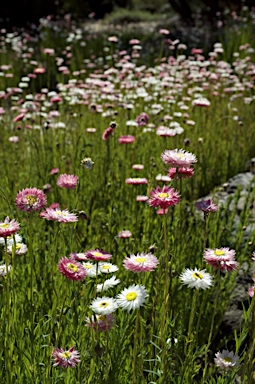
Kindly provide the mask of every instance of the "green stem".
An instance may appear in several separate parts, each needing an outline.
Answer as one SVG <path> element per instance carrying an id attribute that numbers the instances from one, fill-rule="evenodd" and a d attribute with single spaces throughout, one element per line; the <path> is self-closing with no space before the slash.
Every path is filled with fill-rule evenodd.
<path id="1" fill-rule="evenodd" d="M 139 327 L 139 319 L 140 313 L 139 309 L 137 309 L 136 318 L 135 331 L 134 336 L 134 340 L 133 357 L 133 362 L 132 366 L 133 370 L 133 381 L 132 379 L 133 384 L 137 384 L 137 365 L 136 361 L 137 357 L 137 346 Z"/>

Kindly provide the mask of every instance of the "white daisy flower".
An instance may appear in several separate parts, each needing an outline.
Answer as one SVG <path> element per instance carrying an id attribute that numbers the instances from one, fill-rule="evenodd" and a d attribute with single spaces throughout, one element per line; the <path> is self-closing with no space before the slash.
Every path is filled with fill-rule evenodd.
<path id="1" fill-rule="evenodd" d="M 15 249 L 15 255 L 23 255 L 27 253 L 28 249 L 26 245 L 27 244 L 21 243 L 16 243 L 15 247 L 14 248 L 14 244 L 8 246 L 7 249 L 7 253 L 11 255 L 12 255 L 12 254 Z"/>
<path id="2" fill-rule="evenodd" d="M 98 267 L 98 272 L 96 269 L 96 265 L 89 262 L 83 262 L 82 264 L 83 266 L 86 270 L 86 276 L 91 277 L 95 277 L 101 273 Z"/>
<path id="3" fill-rule="evenodd" d="M 221 368 L 222 369 L 226 371 L 227 371 L 235 366 L 239 364 L 238 363 L 239 356 L 235 356 L 233 352 L 232 351 L 230 352 L 227 350 L 223 350 L 221 354 L 221 352 L 218 352 L 215 354 L 216 358 L 214 358 L 215 364 Z"/>
<path id="4" fill-rule="evenodd" d="M 22 242 L 22 238 L 19 234 L 15 233 L 17 234 L 10 236 L 6 237 L 7 241 L 7 246 L 12 245 L 14 243 L 13 238 L 14 235 L 15 239 L 16 244 Z M 0 245 L 5 245 L 5 242 L 4 237 L 0 237 Z"/>
<path id="5" fill-rule="evenodd" d="M 118 271 L 118 267 L 116 265 L 106 262 L 99 262 L 98 267 L 99 267 L 99 271 L 102 273 L 112 273 Z"/>
<path id="6" fill-rule="evenodd" d="M 144 286 L 140 285 L 133 285 L 127 288 L 126 288 L 117 296 L 116 300 L 119 307 L 125 310 L 129 311 L 133 309 L 139 308 L 144 304 L 145 300 L 148 295 L 147 289 Z"/>
<path id="7" fill-rule="evenodd" d="M 98 298 L 94 299 L 90 307 L 91 307 L 94 313 L 101 315 L 107 315 L 113 313 L 118 307 L 116 300 L 112 298 L 106 297 L 101 297 L 103 298 Z"/>
<path id="8" fill-rule="evenodd" d="M 119 283 L 120 281 L 118 278 L 117 280 L 115 275 L 113 276 L 109 279 L 105 280 L 106 281 L 102 284 L 98 284 L 97 287 L 97 292 L 100 292 L 105 291 L 113 287 Z"/>
<path id="9" fill-rule="evenodd" d="M 200 288 L 205 289 L 209 288 L 212 284 L 213 280 L 212 276 L 204 270 L 198 270 L 196 267 L 193 271 L 193 269 L 185 269 L 185 271 L 180 275 L 180 279 L 181 279 L 183 284 L 188 285 L 189 288 L 194 288 L 198 289 Z"/>
<path id="10" fill-rule="evenodd" d="M 9 274 L 10 272 L 12 267 L 10 266 L 12 265 L 8 265 L 8 270 L 7 272 L 6 264 L 2 264 L 1 266 L 0 264 L 0 276 L 6 276 L 8 272 Z"/>

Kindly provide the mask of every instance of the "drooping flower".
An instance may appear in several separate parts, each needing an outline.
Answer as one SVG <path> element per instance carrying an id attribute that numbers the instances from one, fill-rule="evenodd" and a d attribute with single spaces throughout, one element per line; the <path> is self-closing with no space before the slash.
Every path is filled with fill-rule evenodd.
<path id="1" fill-rule="evenodd" d="M 142 254 L 132 255 L 130 256 L 125 258 L 123 262 L 123 265 L 126 270 L 129 270 L 133 272 L 148 272 L 152 271 L 156 269 L 159 263 L 157 257 L 150 253 L 146 254 L 147 253 L 140 253 Z"/>
<path id="2" fill-rule="evenodd" d="M 107 252 L 101 250 L 95 249 L 94 250 L 90 250 L 85 253 L 87 260 L 101 261 L 105 261 L 109 260 L 112 256 L 112 255 L 107 253 Z"/>
<path id="3" fill-rule="evenodd" d="M 164 185 L 162 189 L 159 185 L 154 189 L 150 191 L 150 197 L 148 201 L 148 205 L 155 207 L 159 207 L 163 209 L 167 209 L 168 207 L 173 206 L 178 204 L 180 200 L 180 197 L 177 191 L 173 188 Z"/>
<path id="4" fill-rule="evenodd" d="M 47 200 L 46 196 L 43 191 L 36 188 L 26 188 L 28 189 L 24 189 L 17 194 L 15 201 L 16 204 L 18 209 L 22 211 L 32 212 L 41 210 L 46 204 Z"/>
<path id="5" fill-rule="evenodd" d="M 194 174 L 194 169 L 192 168 L 188 168 L 180 167 L 179 169 L 178 167 L 178 172 L 176 176 L 176 173 L 177 168 L 170 168 L 168 171 L 168 175 L 171 179 L 172 180 L 176 178 L 174 177 L 177 177 L 177 179 L 189 178 L 193 176 Z"/>
<path id="6" fill-rule="evenodd" d="M 109 139 L 113 134 L 114 133 L 114 129 L 110 127 L 108 127 L 104 132 L 102 136 L 102 139 L 105 141 Z"/>
<path id="7" fill-rule="evenodd" d="M 118 307 L 116 300 L 113 298 L 105 297 L 101 297 L 103 298 L 98 298 L 94 299 L 90 307 L 91 307 L 94 313 L 101 315 L 108 315 L 114 312 L 115 312 Z"/>
<path id="8" fill-rule="evenodd" d="M 2 237 L 6 238 L 18 232 L 20 224 L 16 221 L 14 219 L 10 221 L 9 217 L 6 217 L 4 221 L 5 222 L 0 222 L 0 237 Z"/>
<path id="9" fill-rule="evenodd" d="M 206 200 L 202 199 L 203 200 L 199 201 L 195 204 L 196 208 L 206 213 L 213 212 L 217 211 L 218 210 L 218 206 L 217 205 L 213 203 L 211 199 Z"/>
<path id="10" fill-rule="evenodd" d="M 74 214 L 69 212 L 67 209 L 61 210 L 58 208 L 55 209 L 51 208 L 46 208 L 46 210 L 40 213 L 40 217 L 45 219 L 47 220 L 51 220 L 59 222 L 67 223 L 70 222 L 74 222 L 78 221 L 78 217 Z"/>
<path id="11" fill-rule="evenodd" d="M 223 370 L 228 371 L 232 369 L 239 364 L 238 363 L 239 356 L 235 355 L 234 354 L 232 351 L 230 352 L 227 350 L 223 350 L 222 352 L 218 352 L 215 354 L 216 358 L 214 360 L 216 365 L 220 367 Z"/>
<path id="12" fill-rule="evenodd" d="M 78 182 L 78 176 L 77 176 L 70 174 L 62 174 L 58 177 L 57 181 L 57 185 L 62 188 L 73 189 L 75 189 Z"/>
<path id="13" fill-rule="evenodd" d="M 119 284 L 120 280 L 118 278 L 117 280 L 115 275 L 113 276 L 109 279 L 105 280 L 104 283 L 100 284 L 97 284 L 97 292 L 107 291 L 108 289 L 112 288 L 116 285 Z"/>
<path id="14" fill-rule="evenodd" d="M 205 289 L 209 288 L 212 284 L 213 280 L 212 276 L 204 270 L 200 270 L 196 268 L 194 270 L 192 269 L 185 269 L 183 273 L 179 276 L 183 284 L 187 285 L 189 288 L 193 288 L 200 289 L 200 288 Z"/>
<path id="15" fill-rule="evenodd" d="M 97 332 L 106 332 L 110 330 L 114 325 L 114 318 L 113 314 L 110 314 L 106 315 L 93 315 L 92 318 L 86 318 L 86 326 L 92 328 Z"/>
<path id="16" fill-rule="evenodd" d="M 172 150 L 165 150 L 161 156 L 161 158 L 163 162 L 173 167 L 186 167 L 184 168 L 190 167 L 193 163 L 197 162 L 197 159 L 195 155 L 182 149 L 176 149 Z"/>
<path id="17" fill-rule="evenodd" d="M 58 270 L 67 278 L 72 280 L 79 281 L 85 278 L 86 276 L 86 270 L 81 263 L 80 263 L 74 260 L 76 259 L 64 257 L 59 261 L 58 266 Z"/>
<path id="18" fill-rule="evenodd" d="M 81 360 L 79 359 L 80 357 L 78 352 L 75 348 L 75 346 L 74 346 L 68 350 L 64 350 L 63 348 L 55 348 L 52 353 L 52 354 L 54 361 L 54 367 L 71 368 L 75 367 Z"/>
<path id="19" fill-rule="evenodd" d="M 148 295 L 147 289 L 144 286 L 140 285 L 133 285 L 127 288 L 126 288 L 117 296 L 116 301 L 119 307 L 125 310 L 131 311 L 131 310 L 139 308 L 144 304 Z"/>
<path id="20" fill-rule="evenodd" d="M 212 265 L 215 269 L 219 269 L 222 271 L 226 271 L 231 272 L 237 269 L 238 265 L 239 265 L 235 260 L 235 250 L 232 250 L 228 248 L 224 248 L 216 249 L 206 249 L 204 253 L 204 258 L 208 264 Z"/>

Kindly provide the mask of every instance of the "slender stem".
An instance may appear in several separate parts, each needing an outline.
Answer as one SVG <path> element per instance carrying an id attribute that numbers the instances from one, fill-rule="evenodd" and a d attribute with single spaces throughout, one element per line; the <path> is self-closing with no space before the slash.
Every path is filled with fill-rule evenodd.
<path id="1" fill-rule="evenodd" d="M 194 337 L 192 337 L 192 333 L 193 325 L 195 314 L 196 307 L 198 294 L 198 290 L 196 289 L 195 293 L 193 296 L 192 304 L 189 321 L 188 332 L 187 339 L 185 347 L 185 355 L 187 354 L 187 350 L 192 353 L 193 344 L 194 340 Z"/>
<path id="2" fill-rule="evenodd" d="M 133 384 L 137 384 L 137 366 L 136 362 L 137 358 L 137 346 L 139 327 L 139 321 L 140 313 L 139 309 L 137 309 L 136 316 L 136 320 L 134 336 L 134 340 L 133 357 L 133 362 L 132 366 L 133 370 L 133 381 L 132 379 Z"/>
<path id="3" fill-rule="evenodd" d="M 61 326 L 63 314 L 65 303 L 66 299 L 66 295 L 65 294 L 62 306 L 59 320 L 58 329 L 58 334 L 56 340 L 56 345 L 58 348 L 58 344 L 61 332 Z"/>
<path id="4" fill-rule="evenodd" d="M 247 374 L 248 378 L 248 384 L 252 384 L 254 381 L 252 373 L 252 365 L 254 353 L 255 345 L 255 294 L 252 299 L 252 304 L 251 302 L 252 310 L 252 317 L 250 327 L 249 338 L 250 342 L 249 345 L 248 350 L 246 353 L 242 371 L 242 375 L 241 382 L 245 382 L 245 374 Z"/>
<path id="5" fill-rule="evenodd" d="M 12 342 L 10 338 L 11 334 L 10 329 L 10 309 L 11 305 L 10 288 L 10 274 L 8 270 L 9 260 L 8 254 L 7 251 L 7 240 L 6 238 L 4 239 L 5 243 L 5 250 L 4 254 L 6 269 L 6 276 L 5 293 L 6 301 L 4 311 L 5 316 L 4 317 L 4 323 L 6 327 L 5 336 L 4 340 L 5 340 L 4 346 L 5 352 L 5 362 L 6 378 L 8 383 L 10 382 L 11 384 L 11 363 L 12 359 L 10 355 L 10 348 L 9 346 Z"/>

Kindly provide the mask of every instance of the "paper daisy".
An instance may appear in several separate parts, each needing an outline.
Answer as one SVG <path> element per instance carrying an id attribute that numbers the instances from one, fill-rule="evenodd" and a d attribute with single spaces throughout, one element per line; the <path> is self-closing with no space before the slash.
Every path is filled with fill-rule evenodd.
<path id="1" fill-rule="evenodd" d="M 7 241 L 7 245 L 9 246 L 13 244 L 14 242 L 14 237 L 15 239 L 15 243 L 18 244 L 16 243 L 20 243 L 22 242 L 22 238 L 17 232 L 16 234 L 5 237 L 7 238 L 1 237 L 0 238 L 0 243 L 1 245 L 5 245 L 5 238 Z"/>
<path id="2" fill-rule="evenodd" d="M 86 318 L 86 326 L 92 328 L 97 332 L 106 332 L 110 330 L 114 325 L 114 316 L 111 314 L 107 314 L 109 315 L 93 315 L 91 319 L 90 318 Z"/>
<path id="3" fill-rule="evenodd" d="M 112 273 L 118 271 L 118 267 L 115 265 L 110 263 L 104 262 L 106 263 L 102 262 L 99 262 L 98 267 L 99 265 L 99 271 L 102 273 Z"/>
<path id="4" fill-rule="evenodd" d="M 98 284 L 97 287 L 97 292 L 107 291 L 109 289 L 113 287 L 118 284 L 119 284 L 120 280 L 116 278 L 115 274 L 114 276 L 113 276 L 109 279 L 105 280 L 103 284 Z"/>
<path id="5" fill-rule="evenodd" d="M 6 238 L 18 232 L 20 224 L 14 220 L 12 220 L 10 221 L 9 217 L 6 217 L 4 221 L 5 222 L 0 222 L 0 236 Z"/>
<path id="6" fill-rule="evenodd" d="M 64 350 L 63 348 L 55 348 L 52 353 L 52 356 L 54 360 L 54 367 L 59 367 L 66 368 L 70 367 L 72 368 L 74 367 L 80 362 L 79 357 L 80 357 L 78 351 L 74 349 L 76 348 L 74 346 L 68 350 Z"/>
<path id="7" fill-rule="evenodd" d="M 235 356 L 233 352 L 232 351 L 230 352 L 227 350 L 223 350 L 222 352 L 218 352 L 215 354 L 216 358 L 214 360 L 216 365 L 220 367 L 222 369 L 226 371 L 227 371 L 234 368 L 234 367 L 238 365 L 238 362 L 239 356 Z"/>
<path id="8" fill-rule="evenodd" d="M 113 313 L 118 307 L 116 300 L 112 298 L 106 297 L 101 297 L 103 298 L 98 298 L 94 299 L 90 307 L 91 307 L 94 313 L 101 315 L 107 315 Z"/>
<path id="9" fill-rule="evenodd" d="M 140 253 L 142 254 L 132 255 L 130 257 L 126 257 L 123 262 L 123 265 L 125 269 L 135 272 L 148 272 L 152 271 L 157 268 L 157 266 L 159 262 L 156 256 L 155 256 L 150 253 L 146 254 L 147 253 Z"/>
<path id="10" fill-rule="evenodd" d="M 139 308 L 145 303 L 146 298 L 148 295 L 147 289 L 144 286 L 140 285 L 133 285 L 127 288 L 126 288 L 117 296 L 116 301 L 119 307 L 125 310 L 131 311 L 131 310 Z"/>
<path id="11" fill-rule="evenodd" d="M 86 270 L 86 276 L 91 277 L 95 277 L 101 273 L 98 267 L 98 272 L 96 267 L 97 266 L 89 262 L 83 262 L 82 264 L 83 266 Z"/>
<path id="12" fill-rule="evenodd" d="M 196 267 L 193 271 L 193 269 L 185 269 L 185 270 L 180 276 L 180 278 L 183 284 L 187 285 L 189 288 L 193 288 L 200 289 L 200 288 L 205 289 L 209 288 L 212 284 L 213 280 L 212 276 L 204 270 L 198 270 Z"/>
<path id="13" fill-rule="evenodd" d="M 186 167 L 184 168 L 190 167 L 193 163 L 197 162 L 197 159 L 195 155 L 182 149 L 177 149 L 173 150 L 165 150 L 163 154 L 161 156 L 161 160 L 162 158 L 163 162 L 173 167 Z"/>

